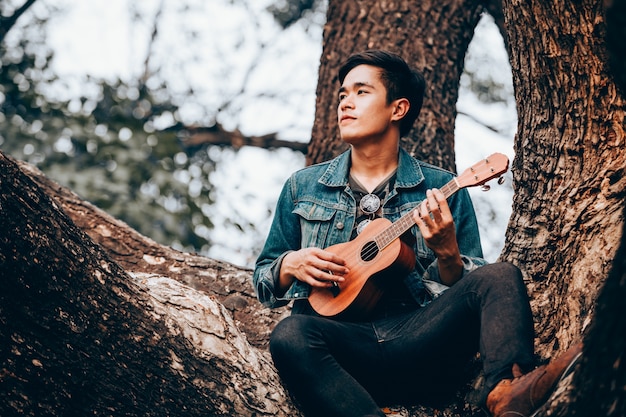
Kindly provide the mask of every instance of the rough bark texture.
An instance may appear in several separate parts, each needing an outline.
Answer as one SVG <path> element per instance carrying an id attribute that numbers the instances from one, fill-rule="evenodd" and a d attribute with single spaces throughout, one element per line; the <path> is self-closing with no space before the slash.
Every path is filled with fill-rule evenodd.
<path id="1" fill-rule="evenodd" d="M 171 278 L 176 277 L 184 281 L 210 267 L 205 276 L 217 278 L 216 292 L 236 294 L 239 280 L 247 280 L 249 272 L 162 248 L 87 204 L 83 204 L 66 190 L 56 187 L 31 169 L 29 173 L 44 183 L 46 193 L 21 171 L 16 163 L 0 153 L 0 277 L 3 289 L 0 297 L 0 416 L 25 415 L 223 415 L 227 416 L 298 415 L 286 396 L 265 350 L 252 347 L 227 309 L 213 298 Z M 90 239 L 60 208 L 67 208 L 93 235 L 109 245 L 107 253 Z M 247 295 L 230 304 L 236 311 L 251 297 L 247 287 Z M 266 333 L 271 316 L 261 317 L 264 310 L 256 308 Z M 264 335 L 252 335 L 261 341 Z"/>
<path id="2" fill-rule="evenodd" d="M 256 347 L 266 348 L 269 334 L 274 325 L 288 312 L 284 309 L 272 310 L 263 308 L 256 298 L 250 282 L 251 271 L 231 264 L 188 253 L 184 253 L 159 244 L 137 232 L 124 223 L 114 218 L 87 202 L 80 199 L 77 195 L 46 177 L 38 170 L 23 162 L 18 161 L 20 168 L 28 174 L 44 192 L 55 199 L 72 221 L 96 243 L 102 247 L 111 258 L 125 270 L 133 273 L 152 274 L 172 277 L 178 281 L 200 291 L 210 294 L 229 310 L 234 319 L 245 334 L 250 344 Z"/>
<path id="3" fill-rule="evenodd" d="M 307 163 L 316 163 L 332 158 L 346 148 L 338 136 L 336 109 L 338 84 L 337 73 L 339 66 L 350 54 L 367 49 L 386 49 L 399 54 L 411 65 L 424 70 L 427 86 L 423 109 L 410 136 L 403 139 L 402 146 L 418 158 L 455 172 L 454 143 L 454 130 L 459 83 L 464 64 L 464 57 L 485 2 L 474 0 L 422 1 L 424 2 L 363 0 L 357 1 L 337 1 L 331 0 L 328 7 L 317 92 L 315 124 L 307 156 Z"/>
<path id="4" fill-rule="evenodd" d="M 566 417 L 572 415 L 617 417 L 626 415 L 626 340 L 626 302 L 626 222 L 622 229 L 621 243 L 605 284 L 600 291 L 597 301 L 597 306 L 584 341 L 586 352 L 579 370 L 573 377 L 571 396 L 572 401 L 562 403 L 555 411 L 554 415 Z M 617 0 L 609 3 L 606 15 L 607 27 L 606 37 L 611 72 L 621 93 L 626 93 L 626 34 L 626 0 Z M 624 204 L 624 215 L 626 215 L 626 204 Z"/>
<path id="5" fill-rule="evenodd" d="M 539 354 L 545 357 L 570 345 L 573 340 L 579 339 L 590 318 L 598 292 L 606 278 L 618 246 L 624 219 L 622 209 L 626 186 L 626 162 L 624 126 L 624 98 L 618 90 L 608 70 L 604 40 L 604 16 L 601 3 L 594 1 L 525 2 L 515 1 L 505 3 L 504 12 L 508 34 L 519 122 L 515 143 L 516 154 L 512 168 L 514 176 L 514 207 L 507 232 L 503 258 L 520 266 L 525 272 L 536 318 Z"/>
<path id="6" fill-rule="evenodd" d="M 626 319 L 626 302 L 626 237 L 626 226 L 622 231 L 621 244 L 606 282 L 601 289 L 597 301 L 597 306 L 588 330 L 585 335 L 584 342 L 586 352 L 578 371 L 573 375 L 571 387 L 564 399 L 555 403 L 553 415 L 563 417 L 574 415 L 586 416 L 621 417 L 626 415 Z"/>

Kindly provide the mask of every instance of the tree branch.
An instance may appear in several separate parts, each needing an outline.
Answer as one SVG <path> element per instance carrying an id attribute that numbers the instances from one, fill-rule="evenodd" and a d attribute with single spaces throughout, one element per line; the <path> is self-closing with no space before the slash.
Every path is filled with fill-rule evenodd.
<path id="1" fill-rule="evenodd" d="M 244 146 L 252 146 L 266 149 L 287 148 L 305 154 L 307 153 L 308 143 L 277 139 L 277 133 L 271 133 L 260 136 L 247 136 L 242 134 L 239 130 L 231 131 L 225 130 L 218 122 L 215 125 L 210 127 L 198 126 L 188 126 L 171 128 L 167 130 L 178 130 L 179 140 L 183 147 L 188 148 L 193 148 L 205 145 L 228 146 L 238 149 Z"/>
<path id="2" fill-rule="evenodd" d="M 37 0 L 27 0 L 24 4 L 15 11 L 11 16 L 5 17 L 0 16 L 0 43 L 2 43 L 7 34 L 24 12 L 25 13 Z"/>

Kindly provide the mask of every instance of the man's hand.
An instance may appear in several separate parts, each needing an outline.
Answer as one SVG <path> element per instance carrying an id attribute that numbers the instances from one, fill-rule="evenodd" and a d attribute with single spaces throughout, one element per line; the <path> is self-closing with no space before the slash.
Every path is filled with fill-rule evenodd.
<path id="1" fill-rule="evenodd" d="M 313 287 L 326 288 L 332 287 L 333 282 L 344 282 L 343 276 L 349 272 L 344 260 L 338 256 L 330 252 L 314 247 L 297 250 L 286 255 L 282 262 L 280 273 L 280 284 L 282 292 L 286 291 L 293 282 L 294 278 L 310 285 Z"/>
<path id="2" fill-rule="evenodd" d="M 446 199 L 443 193 L 438 189 L 427 190 L 427 197 L 413 213 L 413 219 L 418 226 L 425 241 L 427 246 L 436 254 L 439 262 L 439 267 L 442 283 L 450 286 L 460 278 L 462 271 L 462 262 L 458 245 L 454 221 Z"/>
<path id="3" fill-rule="evenodd" d="M 416 224 L 417 224 L 428 247 L 432 249 L 437 255 L 442 254 L 445 258 L 445 255 L 454 253 L 455 249 L 458 251 L 458 247 L 456 241 L 455 227 L 452 215 L 444 195 L 439 189 L 427 190 L 427 197 L 413 213 L 413 217 Z"/>

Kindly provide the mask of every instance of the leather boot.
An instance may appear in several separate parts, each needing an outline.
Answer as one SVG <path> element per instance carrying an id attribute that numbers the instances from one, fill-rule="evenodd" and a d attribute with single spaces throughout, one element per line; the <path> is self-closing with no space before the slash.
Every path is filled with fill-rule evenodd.
<path id="1" fill-rule="evenodd" d="M 561 355 L 549 363 L 541 366 L 528 373 L 523 374 L 517 364 L 513 365 L 513 379 L 506 379 L 499 382 L 489 394 L 486 401 L 487 408 L 493 417 L 532 417 L 550 396 L 558 383 L 565 375 L 569 373 L 581 355 L 582 349 L 582 343 L 576 343 Z"/>

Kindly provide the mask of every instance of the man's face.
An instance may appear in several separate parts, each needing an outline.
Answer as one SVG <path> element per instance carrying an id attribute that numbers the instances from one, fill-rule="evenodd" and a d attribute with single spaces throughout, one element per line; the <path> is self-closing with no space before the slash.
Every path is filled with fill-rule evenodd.
<path id="1" fill-rule="evenodd" d="M 388 105 L 386 99 L 387 91 L 380 78 L 381 69 L 370 65 L 359 65 L 351 70 L 346 76 L 338 92 L 339 103 L 337 112 L 340 133 L 343 140 L 350 144 L 354 144 L 366 141 L 376 141 L 389 132 L 393 113 L 393 103 Z"/>

